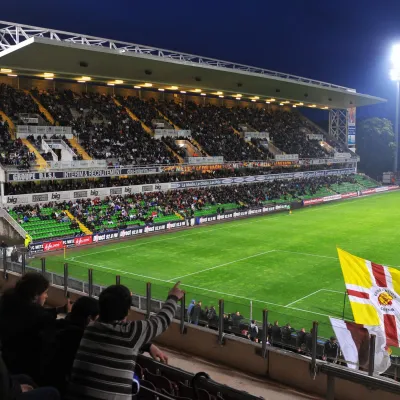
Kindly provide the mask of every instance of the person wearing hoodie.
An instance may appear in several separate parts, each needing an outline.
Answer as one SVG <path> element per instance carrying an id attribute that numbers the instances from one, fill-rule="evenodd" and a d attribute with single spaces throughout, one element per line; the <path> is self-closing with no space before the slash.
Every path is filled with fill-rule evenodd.
<path id="1" fill-rule="evenodd" d="M 193 299 L 189 305 L 187 311 L 187 318 L 189 323 L 191 323 L 192 320 L 191 315 L 192 311 L 196 303 L 197 302 Z"/>
<path id="2" fill-rule="evenodd" d="M 251 320 L 251 323 L 248 330 L 249 334 L 249 339 L 254 342 L 255 342 L 258 335 L 259 330 L 257 324 L 256 326 L 255 320 Z"/>
<path id="3" fill-rule="evenodd" d="M 200 300 L 193 308 L 191 314 L 191 321 L 193 324 L 198 325 L 202 310 L 202 303 Z"/>

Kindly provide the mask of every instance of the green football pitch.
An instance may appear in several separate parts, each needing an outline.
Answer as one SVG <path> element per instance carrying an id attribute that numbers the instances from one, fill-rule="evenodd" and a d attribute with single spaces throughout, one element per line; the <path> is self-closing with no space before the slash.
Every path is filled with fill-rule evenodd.
<path id="1" fill-rule="evenodd" d="M 180 281 L 187 294 L 187 303 L 191 300 L 202 301 L 203 306 L 218 305 L 218 299 L 225 299 L 225 312 L 239 311 L 248 319 L 252 308 L 252 317 L 258 321 L 262 320 L 262 309 L 267 308 L 269 321 L 276 320 L 282 325 L 288 322 L 296 329 L 304 327 L 307 331 L 315 320 L 319 322 L 319 335 L 328 336 L 332 333 L 328 316 L 352 319 L 352 313 L 344 294 L 344 283 L 336 252 L 337 246 L 358 256 L 391 266 L 400 266 L 400 255 L 398 249 L 400 213 L 400 191 L 296 210 L 290 216 L 287 212 L 272 215 L 192 228 L 163 235 L 139 238 L 129 241 L 115 242 L 96 247 L 67 250 L 66 259 L 61 255 L 47 255 L 46 264 L 48 270 L 62 272 L 64 262 L 68 263 L 70 276 L 87 280 L 88 268 L 92 268 L 94 283 L 107 285 L 115 282 L 115 275 L 121 275 L 121 281 L 135 293 L 145 295 L 146 282 L 152 282 L 152 298 L 164 299 L 173 282 Z M 40 259 L 32 259 L 30 265 L 39 267 Z"/>

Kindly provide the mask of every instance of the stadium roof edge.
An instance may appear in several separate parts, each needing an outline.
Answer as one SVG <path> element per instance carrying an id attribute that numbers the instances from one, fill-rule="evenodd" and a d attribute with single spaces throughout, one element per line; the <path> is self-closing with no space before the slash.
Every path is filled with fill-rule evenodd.
<path id="1" fill-rule="evenodd" d="M 342 108 L 355 107 L 385 102 L 385 99 L 357 93 L 354 89 L 297 76 L 225 61 L 125 42 L 25 25 L 0 20 L 0 66 L 16 69 L 24 73 L 33 75 L 45 71 L 51 71 L 67 79 L 74 79 L 80 74 L 89 75 L 99 80 L 116 79 L 124 79 L 132 83 L 152 81 L 161 84 L 179 85 L 190 88 L 199 87 L 205 90 L 223 90 L 230 93 L 242 93 L 254 96 L 272 97 L 322 105 L 332 108 Z M 83 68 L 79 60 L 83 61 L 87 68 Z"/>

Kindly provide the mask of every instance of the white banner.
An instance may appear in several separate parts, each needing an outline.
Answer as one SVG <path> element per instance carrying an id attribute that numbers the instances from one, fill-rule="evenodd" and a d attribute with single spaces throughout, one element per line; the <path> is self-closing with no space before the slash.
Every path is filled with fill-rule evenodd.
<path id="1" fill-rule="evenodd" d="M 107 165 L 107 161 L 105 160 L 75 160 L 71 161 L 50 161 L 46 164 L 48 164 L 50 168 L 59 169 L 83 168 L 92 167 L 106 167 Z"/>
<path id="2" fill-rule="evenodd" d="M 54 134 L 62 136 L 66 136 L 66 138 L 70 139 L 73 137 L 72 132 L 72 127 L 56 126 L 37 126 L 21 125 L 17 125 L 17 138 L 25 138 L 29 135 L 37 136 L 42 135 L 40 136 L 47 135 L 54 135 Z M 25 134 L 27 136 L 22 136 Z"/>
<path id="3" fill-rule="evenodd" d="M 190 164 L 219 164 L 224 162 L 222 155 L 217 157 L 189 157 L 187 158 L 187 162 Z"/>
<path id="4" fill-rule="evenodd" d="M 275 160 L 280 161 L 297 161 L 299 158 L 298 154 L 284 154 L 278 155 L 279 154 L 275 155 Z"/>
<path id="5" fill-rule="evenodd" d="M 267 132 L 246 132 L 244 133 L 244 137 L 246 140 L 250 140 L 252 138 L 269 140 L 269 133 Z"/>
<path id="6" fill-rule="evenodd" d="M 323 135 L 321 134 L 307 134 L 308 139 L 311 140 L 316 140 L 323 141 L 324 139 Z"/>
<path id="7" fill-rule="evenodd" d="M 191 131 L 189 130 L 185 130 L 165 129 L 155 129 L 154 132 L 155 132 L 155 136 L 156 138 L 165 137 L 171 137 L 175 138 L 182 137 L 188 138 L 186 137 L 191 137 Z"/>
<path id="8" fill-rule="evenodd" d="M 346 159 L 351 158 L 351 154 L 349 153 L 337 153 L 337 151 L 334 155 L 334 158 L 337 159 Z"/>

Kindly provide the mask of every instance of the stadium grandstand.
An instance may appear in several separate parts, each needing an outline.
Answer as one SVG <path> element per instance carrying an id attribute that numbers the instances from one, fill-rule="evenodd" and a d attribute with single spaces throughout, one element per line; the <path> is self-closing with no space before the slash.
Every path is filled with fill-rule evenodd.
<path id="1" fill-rule="evenodd" d="M 349 298 L 333 269 L 339 269 L 335 246 L 354 236 L 363 237 L 360 221 L 377 209 L 371 224 L 391 221 L 398 195 L 395 181 L 385 186 L 358 171 L 355 108 L 381 103 L 384 99 L 358 93 L 355 89 L 245 65 L 85 35 L 0 21 L 0 158 L 1 232 L 0 289 L 6 289 L 0 299 L 0 376 L 10 377 L 0 392 L 24 385 L 44 393 L 41 398 L 105 398 L 239 400 L 260 398 L 303 398 L 350 399 L 355 392 L 363 399 L 393 399 L 400 394 L 398 380 L 400 364 L 395 345 L 387 370 L 379 371 L 374 359 L 375 344 L 362 342 L 368 356 L 350 362 L 334 337 L 329 317 L 352 320 Z M 217 383 L 205 372 L 193 374 L 176 354 L 198 358 L 193 362 L 201 371 L 226 371 Z M 329 118 L 329 130 L 324 130 L 304 115 L 306 109 L 318 109 Z M 251 390 L 256 378 L 264 384 L 262 391 Z M 166 365 L 166 351 L 177 364 Z M 30 375 L 33 379 L 17 381 L 20 374 Z M 262 266 L 250 262 L 265 256 Z M 42 309 L 46 299 L 54 309 Z M 390 228 L 377 242 L 391 236 Z M 142 355 L 147 352 L 160 363 Z"/>

